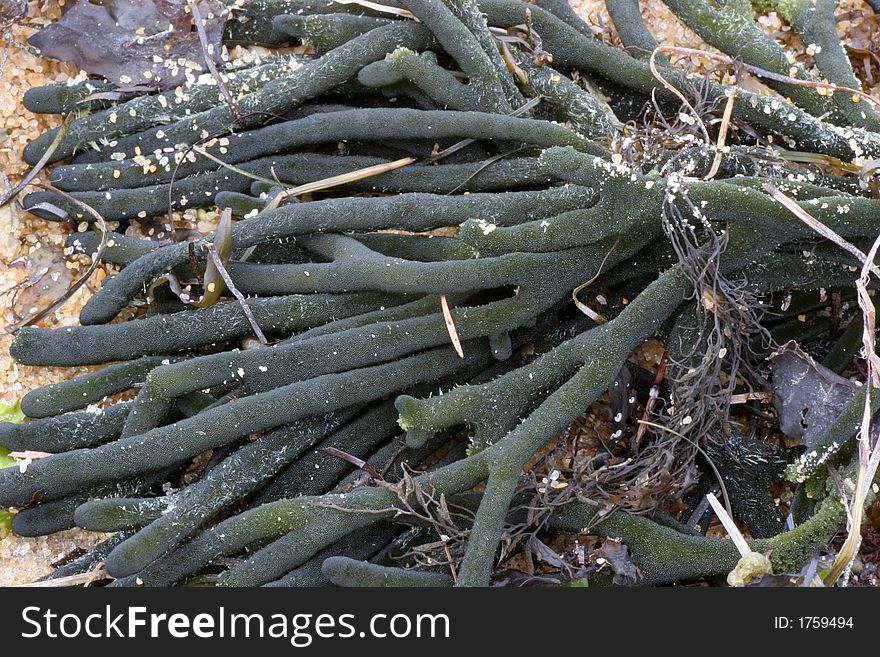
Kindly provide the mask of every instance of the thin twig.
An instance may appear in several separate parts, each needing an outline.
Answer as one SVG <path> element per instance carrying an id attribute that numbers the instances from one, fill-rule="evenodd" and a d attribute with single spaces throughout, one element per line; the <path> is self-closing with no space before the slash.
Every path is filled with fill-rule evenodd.
<path id="1" fill-rule="evenodd" d="M 226 162 L 215 156 L 199 146 L 194 145 L 189 149 L 233 172 L 253 180 L 271 184 L 276 184 L 276 180 L 270 179 L 244 170 L 232 164 Z"/>
<path id="2" fill-rule="evenodd" d="M 863 317 L 863 348 L 867 372 L 865 386 L 865 399 L 858 441 L 858 457 L 859 467 L 850 511 L 851 521 L 847 537 L 824 581 L 827 586 L 831 586 L 839 581 L 845 586 L 862 542 L 861 529 L 869 487 L 873 483 L 880 461 L 880 443 L 871 446 L 871 395 L 874 388 L 880 387 L 880 359 L 875 352 L 876 318 L 875 308 L 868 291 L 871 272 L 877 275 L 877 267 L 873 264 L 880 246 L 880 235 L 877 236 L 869 252 L 865 257 L 859 278 L 856 282 L 858 301 Z"/>
<path id="3" fill-rule="evenodd" d="M 198 35 L 204 59 L 207 67 L 214 78 L 237 124 L 242 128 L 246 127 L 246 122 L 235 102 L 214 62 L 214 58 L 209 49 L 212 46 L 209 44 L 202 17 L 196 3 L 192 0 L 186 0 L 187 5 L 190 9 L 193 15 L 193 19 Z"/>
<path id="4" fill-rule="evenodd" d="M 689 442 L 706 460 L 713 472 L 720 486 L 726 509 L 729 515 L 733 515 L 732 509 L 726 487 L 723 478 L 711 458 L 699 445 L 699 444 L 690 438 L 670 428 L 657 423 L 644 420 L 638 420 L 639 424 L 644 424 L 670 433 Z"/>
<path id="5" fill-rule="evenodd" d="M 35 183 L 37 187 L 59 194 L 64 198 L 92 215 L 98 224 L 101 235 L 101 239 L 96 251 L 92 256 L 92 262 L 85 272 L 75 281 L 71 284 L 67 291 L 56 301 L 49 306 L 39 311 L 27 319 L 18 322 L 7 327 L 7 332 L 14 333 L 23 327 L 31 325 L 40 321 L 51 314 L 69 300 L 87 281 L 99 264 L 107 243 L 107 231 L 105 219 L 93 208 L 65 192 L 46 185 Z"/>
<path id="6" fill-rule="evenodd" d="M 353 455 L 333 447 L 326 447 L 321 450 L 330 455 L 341 459 L 361 470 L 374 479 L 381 479 L 380 473 L 369 463 Z"/>
<path id="7" fill-rule="evenodd" d="M 768 182 L 763 185 L 763 189 L 775 200 L 781 204 L 809 227 L 820 235 L 847 251 L 869 267 L 872 273 L 880 278 L 880 270 L 872 263 L 867 261 L 867 255 L 858 248 L 846 240 L 837 233 L 822 223 L 805 210 L 794 200 L 783 193 L 773 184 Z"/>
<path id="8" fill-rule="evenodd" d="M 319 191 L 354 182 L 395 170 L 414 163 L 416 159 L 412 157 L 406 157 L 391 162 L 367 167 L 293 187 L 279 193 L 265 206 L 264 211 L 274 209 L 285 199 Z"/>
<path id="9" fill-rule="evenodd" d="M 464 148 L 478 140 L 472 138 L 468 138 L 458 142 L 437 153 L 425 158 L 424 163 L 433 163 L 450 155 Z M 514 111 L 510 113 L 510 116 L 519 116 L 529 111 L 538 105 L 542 101 L 542 96 L 536 96 L 525 103 Z"/>
<path id="10" fill-rule="evenodd" d="M 657 368 L 653 382 L 649 392 L 649 396 L 644 408 L 643 419 L 648 421 L 658 400 L 661 386 L 665 378 L 667 369 L 668 357 L 668 349 L 664 349 L 660 362 Z M 637 449 L 640 445 L 644 434 L 647 429 L 647 425 L 642 422 L 637 429 L 635 437 L 635 445 Z"/>
<path id="11" fill-rule="evenodd" d="M 74 117 L 74 114 L 68 114 L 60 126 L 54 139 L 38 161 L 25 176 L 24 179 L 3 195 L 0 199 L 0 208 L 14 198 L 26 187 L 30 184 L 43 168 L 62 142 Z"/>
<path id="12" fill-rule="evenodd" d="M 205 246 L 214 265 L 217 269 L 227 287 L 232 293 L 238 301 L 248 321 L 253 329 L 256 336 L 262 345 L 267 345 L 268 341 L 258 324 L 244 296 L 235 286 L 216 248 L 213 243 L 206 243 Z"/>
<path id="13" fill-rule="evenodd" d="M 617 240 L 605 256 L 598 270 L 594 276 L 584 283 L 575 288 L 572 292 L 572 299 L 577 308 L 591 319 L 597 324 L 603 324 L 607 323 L 607 319 L 594 311 L 588 306 L 578 299 L 579 294 L 599 278 L 608 259 L 619 244 L 619 240 Z"/>

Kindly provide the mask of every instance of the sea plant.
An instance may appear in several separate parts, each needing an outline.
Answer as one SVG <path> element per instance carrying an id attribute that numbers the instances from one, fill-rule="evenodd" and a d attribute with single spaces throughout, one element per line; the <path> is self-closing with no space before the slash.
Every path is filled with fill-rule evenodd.
<path id="1" fill-rule="evenodd" d="M 217 80 L 171 91 L 91 98 L 106 82 L 31 90 L 27 107 L 69 114 L 66 124 L 29 144 L 28 162 L 63 162 L 50 170 L 51 188 L 26 195 L 23 206 L 43 218 L 73 223 L 69 247 L 117 269 L 81 309 L 79 327 L 18 329 L 10 352 L 21 366 L 103 366 L 88 374 L 28 392 L 20 402 L 29 423 L 0 425 L 0 445 L 41 455 L 25 467 L 0 470 L 0 506 L 17 507 L 14 531 L 31 536 L 76 526 L 115 533 L 91 553 L 59 569 L 52 578 L 86 572 L 101 563 L 113 585 L 173 585 L 207 572 L 218 585 L 489 585 L 499 564 L 540 535 L 562 531 L 620 538 L 631 551 L 643 585 L 724 576 L 740 558 L 734 543 L 694 529 L 704 515 L 688 494 L 727 481 L 737 519 L 768 518 L 750 548 L 769 553 L 776 572 L 797 572 L 839 531 L 847 515 L 827 463 L 851 472 L 856 426 L 838 421 L 816 443 L 828 451 L 797 473 L 799 510 L 786 527 L 772 508 L 767 484 L 780 481 L 791 454 L 774 450 L 773 467 L 743 475 L 750 453 L 766 463 L 767 442 L 744 433 L 744 414 L 732 410 L 733 396 L 758 399 L 772 373 L 764 358 L 786 337 L 832 351 L 838 372 L 851 364 L 855 350 L 826 341 L 837 329 L 799 319 L 827 306 L 819 295 L 853 296 L 852 256 L 816 236 L 816 223 L 854 244 L 870 244 L 880 231 L 880 202 L 871 196 L 869 162 L 880 155 L 877 101 L 863 93 L 833 29 L 834 3 L 771 2 L 804 40 L 819 46 L 815 60 L 792 66 L 784 47 L 758 27 L 747 1 L 668 0 L 668 7 L 712 47 L 703 74 L 681 68 L 676 50 L 658 47 L 633 0 L 606 1 L 621 47 L 602 39 L 560 0 L 388 0 L 379 5 L 315 0 L 231 1 L 225 43 L 310 44 L 310 55 L 283 55 L 246 67 L 224 64 Z M 565 485 L 536 484 L 570 427 L 601 401 L 612 409 L 610 438 L 585 463 L 569 463 Z M 237 216 L 208 237 L 180 231 L 180 210 L 216 206 Z M 630 359 L 651 338 L 662 340 L 668 354 L 654 373 Z M 720 81 L 726 72 L 759 78 L 778 93 L 762 94 Z M 163 239 L 131 236 L 158 216 Z M 775 418 L 749 400 L 748 409 L 768 427 Z"/>

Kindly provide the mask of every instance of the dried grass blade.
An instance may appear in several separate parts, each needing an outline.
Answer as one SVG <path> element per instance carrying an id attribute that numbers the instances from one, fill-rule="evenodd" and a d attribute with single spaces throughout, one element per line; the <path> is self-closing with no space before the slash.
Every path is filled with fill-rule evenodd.
<path id="1" fill-rule="evenodd" d="M 765 183 L 763 187 L 764 191 L 802 221 L 809 227 L 817 233 L 853 255 L 861 262 L 865 263 L 867 258 L 866 254 L 846 240 L 837 233 L 826 226 L 806 211 L 795 201 L 776 188 L 772 183 Z M 880 271 L 872 262 L 869 266 L 871 272 L 880 277 Z"/>
<path id="2" fill-rule="evenodd" d="M 285 199 L 319 191 L 361 180 L 395 170 L 413 163 L 417 160 L 411 156 L 386 163 L 363 168 L 294 187 L 284 191 L 275 196 L 265 208 L 265 210 L 274 209 Z"/>
<path id="3" fill-rule="evenodd" d="M 447 330 L 456 352 L 460 358 L 464 358 L 464 354 L 462 346 L 447 299 L 445 294 L 440 295 L 441 306 Z"/>
<path id="4" fill-rule="evenodd" d="M 58 588 L 81 585 L 87 586 L 95 581 L 107 579 L 113 579 L 101 568 L 94 571 L 67 576 L 54 579 L 29 583 L 19 585 L 19 587 L 26 588 Z"/>
<path id="5" fill-rule="evenodd" d="M 741 555 L 743 557 L 750 555 L 752 551 L 742 534 L 731 517 L 717 499 L 712 493 L 708 493 L 707 496 L 708 501 Z"/>
<path id="6" fill-rule="evenodd" d="M 407 10 L 395 7 L 384 5 L 366 0 L 332 0 L 336 3 L 346 5 L 353 4 L 365 7 L 382 13 L 386 13 L 418 21 L 417 17 L 411 12 Z"/>

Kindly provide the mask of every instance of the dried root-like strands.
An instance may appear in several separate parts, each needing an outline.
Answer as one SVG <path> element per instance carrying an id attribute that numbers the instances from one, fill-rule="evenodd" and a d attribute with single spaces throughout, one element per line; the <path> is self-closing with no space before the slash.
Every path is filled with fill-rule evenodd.
<path id="1" fill-rule="evenodd" d="M 460 576 L 463 583 L 485 583 L 493 560 L 502 523 L 523 463 L 556 426 L 554 422 L 563 418 L 560 428 L 578 413 L 572 407 L 581 408 L 602 391 L 593 376 L 597 373 L 586 367 L 580 374 L 557 390 L 522 424 L 502 440 L 466 460 L 434 473 L 429 482 L 440 492 L 448 492 L 446 476 L 465 488 L 494 471 L 497 485 L 487 485 L 488 502 L 482 504 L 469 544 L 472 558 L 466 556 Z M 319 513 L 314 508 L 310 509 L 301 497 L 295 508 L 279 503 L 266 511 L 275 519 L 287 517 L 281 521 L 288 534 L 229 571 L 220 579 L 224 584 L 250 584 L 272 574 L 272 561 L 284 554 L 286 558 L 303 558 L 319 545 L 314 534 L 304 537 L 293 530 L 307 517 L 313 531 L 316 525 L 312 513 Z M 649 321 L 653 326 L 674 309 L 688 288 L 673 268 L 651 286 L 615 320 L 589 333 L 596 340 L 601 335 L 620 337 L 620 332 L 614 330 L 615 325 L 629 325 L 638 334 L 646 329 L 636 329 L 640 322 Z M 335 538 L 341 517 L 327 508 L 327 504 L 353 509 L 366 507 L 376 509 L 394 501 L 372 490 L 356 498 L 357 493 L 347 495 L 344 500 L 316 498 L 315 502 L 329 514 L 322 522 L 327 532 L 323 539 Z M 635 308 L 651 302 L 665 304 L 665 311 L 658 308 L 643 315 Z M 468 465 L 479 471 L 466 476 L 462 472 Z M 585 349 L 590 352 L 607 354 L 608 345 L 600 349 Z M 621 362 L 632 345 L 627 345 L 620 353 Z M 737 248 L 750 253 L 755 245 L 751 242 L 748 248 L 742 246 Z M 264 528 L 266 532 L 279 531 L 279 525 Z M 581 398 L 582 383 L 591 382 Z M 281 508 L 294 516 L 277 515 Z M 483 540 L 474 543 L 474 537 L 482 534 Z M 617 375 L 609 370 L 608 377 Z"/>
<path id="2" fill-rule="evenodd" d="M 208 345 L 232 341 L 252 335 L 253 328 L 238 302 L 230 301 L 201 309 L 191 309 L 169 315 L 161 315 L 115 324 L 80 326 L 57 329 L 25 328 L 18 332 L 10 351 L 18 362 L 31 365 L 54 365 L 73 366 L 131 359 L 147 355 L 170 354 Z M 337 294 L 307 294 L 248 299 L 247 303 L 256 322 L 267 335 L 286 335 L 325 323 L 329 320 L 357 315 L 379 307 L 392 306 L 403 302 L 405 298 L 382 294 L 355 295 Z"/>
<path id="3" fill-rule="evenodd" d="M 591 191 L 573 187 L 564 187 L 534 192 L 513 192 L 489 195 L 475 194 L 455 197 L 409 194 L 385 198 L 349 198 L 290 205 L 262 213 L 256 219 L 237 223 L 231 232 L 235 248 L 243 248 L 291 236 L 328 231 L 350 231 L 357 232 L 393 228 L 418 232 L 460 223 L 477 212 L 491 221 L 502 223 L 526 220 L 530 217 L 552 215 L 576 207 L 581 200 L 592 196 Z M 105 280 L 101 290 L 89 300 L 80 315 L 81 324 L 94 324 L 110 321 L 135 295 L 156 278 L 189 261 L 189 248 L 186 243 L 164 247 L 148 254 L 126 267 L 120 274 Z"/>
<path id="4" fill-rule="evenodd" d="M 324 560 L 322 567 L 322 573 L 333 584 L 337 586 L 384 587 L 439 587 L 450 586 L 454 583 L 452 576 L 445 573 L 408 569 L 378 565 L 346 556 L 332 556 Z"/>

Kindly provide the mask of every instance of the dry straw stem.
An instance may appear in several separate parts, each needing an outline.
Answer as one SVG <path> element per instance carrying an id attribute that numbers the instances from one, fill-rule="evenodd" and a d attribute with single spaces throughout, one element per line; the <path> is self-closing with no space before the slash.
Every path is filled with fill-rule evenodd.
<path id="1" fill-rule="evenodd" d="M 712 165 L 704 180 L 712 180 L 718 172 L 723 159 L 724 149 L 726 145 L 726 140 L 734 106 L 736 94 L 736 87 L 732 87 L 729 92 L 719 131 Z"/>
<path id="2" fill-rule="evenodd" d="M 783 193 L 772 183 L 765 183 L 762 188 L 775 200 L 780 203 L 813 230 L 826 239 L 849 252 L 868 267 L 873 274 L 880 277 L 880 270 L 873 264 L 873 260 L 869 260 L 866 254 L 819 221 L 805 210 L 795 201 Z"/>
<path id="3" fill-rule="evenodd" d="M 208 252 L 210 259 L 205 275 L 206 283 L 210 277 L 215 278 L 212 273 L 217 272 L 225 285 L 236 298 L 260 343 L 265 346 L 268 342 L 245 298 L 235 285 L 226 268 L 224 260 L 228 258 L 231 252 L 232 241 L 231 236 L 231 209 L 227 208 L 221 217 L 220 226 L 224 228 L 224 238 L 221 242 L 222 254 L 214 243 L 206 243 L 205 247 Z M 213 280 L 207 285 L 213 285 L 213 288 L 206 290 L 206 294 L 219 294 L 222 289 L 219 280 Z M 216 234 L 220 237 L 220 227 Z"/>
<path id="4" fill-rule="evenodd" d="M 97 581 L 111 579 L 113 579 L 104 571 L 103 566 L 94 570 L 87 572 L 53 579 L 36 581 L 31 583 L 22 584 L 18 587 L 29 588 L 61 588 L 82 585 L 86 587 Z"/>
<path id="5" fill-rule="evenodd" d="M 721 505 L 713 493 L 708 493 L 706 497 L 710 505 L 743 558 L 753 553 L 744 537 L 729 514 Z"/>
<path id="6" fill-rule="evenodd" d="M 597 272 L 594 276 L 584 283 L 575 288 L 572 292 L 572 299 L 577 308 L 597 324 L 603 324 L 607 323 L 607 319 L 579 300 L 579 294 L 599 278 L 608 259 L 618 245 L 619 239 L 610 249 L 603 260 Z"/>
<path id="7" fill-rule="evenodd" d="M 824 579 L 826 585 L 833 585 L 843 576 L 841 584 L 846 586 L 852 566 L 861 544 L 861 527 L 864 516 L 864 509 L 868 494 L 868 487 L 873 483 L 880 461 L 880 443 L 871 446 L 871 396 L 873 388 L 880 388 L 880 361 L 875 350 L 875 335 L 876 319 L 875 308 L 867 289 L 871 273 L 877 275 L 877 268 L 873 263 L 880 245 L 880 235 L 877 236 L 868 254 L 864 259 L 860 276 L 856 283 L 858 302 L 863 314 L 863 346 L 867 372 L 865 387 L 865 402 L 859 434 L 858 449 L 858 459 L 859 465 L 850 514 L 851 518 L 847 537 L 830 570 Z"/>
<path id="8" fill-rule="evenodd" d="M 418 21 L 417 17 L 409 11 L 404 9 L 389 6 L 367 0 L 333 0 L 333 2 L 343 5 L 359 5 L 382 13 L 386 13 L 413 20 Z"/>
<path id="9" fill-rule="evenodd" d="M 361 180 L 395 170 L 414 163 L 416 159 L 412 157 L 405 157 L 394 161 L 359 169 L 346 173 L 290 188 L 279 193 L 269 202 L 264 210 L 270 210 L 276 208 L 283 200 L 327 189 Z M 266 182 L 276 182 L 258 178 Z M 245 174 L 253 178 L 253 174 Z"/>

